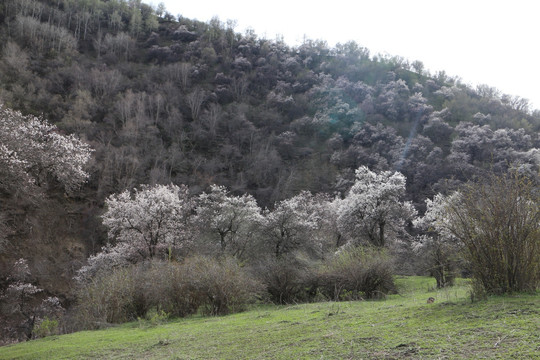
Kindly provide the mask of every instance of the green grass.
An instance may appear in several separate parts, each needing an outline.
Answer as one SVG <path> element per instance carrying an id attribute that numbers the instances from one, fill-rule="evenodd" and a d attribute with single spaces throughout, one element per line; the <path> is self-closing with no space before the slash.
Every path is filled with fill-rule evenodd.
<path id="1" fill-rule="evenodd" d="M 471 303 L 468 296 L 468 287 L 463 281 L 453 288 L 436 291 L 433 279 L 421 277 L 409 277 L 396 280 L 402 294 L 389 296 L 386 300 L 333 303 L 320 303 L 289 306 L 258 306 L 247 312 L 228 316 L 207 318 L 198 317 L 176 320 L 157 326 L 147 324 L 133 323 L 98 331 L 88 331 L 38 340 L 0 348 L 0 359 L 63 359 L 70 358 L 131 359 L 403 359 L 451 359 L 480 358 L 523 359 L 540 358 L 540 295 L 522 295 L 491 297 L 486 301 Z M 427 304 L 426 300 L 431 296 L 436 298 L 435 304 Z"/>

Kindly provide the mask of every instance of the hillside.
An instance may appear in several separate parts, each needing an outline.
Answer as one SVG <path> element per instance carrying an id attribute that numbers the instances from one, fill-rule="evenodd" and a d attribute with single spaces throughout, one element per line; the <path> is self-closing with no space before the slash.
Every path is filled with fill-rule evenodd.
<path id="1" fill-rule="evenodd" d="M 277 40 L 264 39 L 252 32 L 237 34 L 232 23 L 215 19 L 206 23 L 175 16 L 135 0 L 4 0 L 0 6 L 0 102 L 3 107 L 43 118 L 58 127 L 60 135 L 73 134 L 94 149 L 86 170 L 90 176 L 82 188 L 70 194 L 53 178 L 37 183 L 35 194 L 7 187 L 0 176 L 0 290 L 7 288 L 15 261 L 27 258 L 32 283 L 44 288 L 44 294 L 58 296 L 67 309 L 74 303 L 73 278 L 79 269 L 109 241 L 101 217 L 106 197 L 144 185 L 187 185 L 191 196 L 210 191 L 212 184 L 225 186 L 233 195 L 251 194 L 260 208 L 273 210 L 279 202 L 306 191 L 342 198 L 355 182 L 355 169 L 365 166 L 375 172 L 400 171 L 406 179 L 405 197 L 421 215 L 426 209 L 425 200 L 439 193 L 447 194 L 469 180 L 480 178 L 489 172 L 502 173 L 511 168 L 524 175 L 537 175 L 540 167 L 540 111 L 530 109 L 525 99 L 508 96 L 486 85 L 474 89 L 442 72 L 433 75 L 424 70 L 423 63 L 375 54 L 353 42 L 330 47 L 322 41 L 307 40 L 295 48 Z M 421 271 L 407 263 L 401 267 L 410 273 Z M 414 236 L 416 231 L 408 220 L 406 230 Z M 409 248 L 402 258 L 412 259 Z"/>
<path id="2" fill-rule="evenodd" d="M 447 359 L 480 358 L 534 358 L 540 354 L 537 335 L 540 330 L 538 318 L 539 297 L 530 295 L 491 298 L 487 303 L 470 303 L 467 298 L 467 285 L 461 285 L 449 290 L 433 291 L 434 280 L 425 278 L 407 278 L 398 280 L 402 295 L 393 295 L 384 301 L 323 303 L 275 307 L 271 306 L 256 307 L 246 313 L 214 318 L 192 318 L 164 323 L 143 321 L 103 330 L 58 336 L 2 348 L 0 359 L 25 359 L 50 357 L 52 353 L 56 359 L 90 358 L 141 359 L 173 358 L 178 359 L 209 358 L 232 359 L 276 359 L 309 358 L 341 359 L 345 358 L 386 359 L 411 358 L 434 359 L 443 357 Z M 436 298 L 435 304 L 426 304 L 426 299 L 431 296 Z"/>

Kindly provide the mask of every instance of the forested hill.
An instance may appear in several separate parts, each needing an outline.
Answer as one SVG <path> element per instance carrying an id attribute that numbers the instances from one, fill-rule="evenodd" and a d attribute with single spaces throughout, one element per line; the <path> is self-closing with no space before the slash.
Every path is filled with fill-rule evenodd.
<path id="1" fill-rule="evenodd" d="M 3 0 L 0 6 L 0 100 L 5 107 L 46 118 L 67 134 L 75 134 L 94 149 L 89 181 L 75 198 L 65 198 L 53 187 L 47 190 L 55 202 L 40 209 L 13 199 L 12 194 L 1 193 L 7 225 L 17 228 L 17 224 L 34 221 L 34 233 L 23 226 L 9 235 L 20 238 L 37 237 L 51 241 L 68 235 L 84 241 L 85 253 L 98 250 L 105 238 L 98 225 L 103 200 L 108 195 L 143 184 L 187 184 L 195 194 L 208 189 L 210 184 L 221 184 L 237 194 L 252 193 L 262 207 L 304 191 L 332 193 L 347 191 L 354 179 L 354 170 L 363 164 L 374 170 L 398 170 L 407 177 L 407 197 L 421 210 L 425 199 L 489 170 L 501 171 L 513 165 L 526 172 L 537 172 L 540 161 L 539 147 L 540 113 L 529 108 L 525 99 L 507 96 L 487 86 L 474 89 L 441 72 L 434 75 L 425 71 L 421 62 L 370 54 L 369 50 L 351 42 L 330 48 L 324 41 L 306 40 L 301 46 L 291 47 L 281 41 L 260 38 L 254 33 L 236 34 L 233 23 L 215 19 L 207 23 L 173 16 L 160 6 L 156 10 L 138 0 Z M 27 206 L 22 214 L 17 208 Z"/>

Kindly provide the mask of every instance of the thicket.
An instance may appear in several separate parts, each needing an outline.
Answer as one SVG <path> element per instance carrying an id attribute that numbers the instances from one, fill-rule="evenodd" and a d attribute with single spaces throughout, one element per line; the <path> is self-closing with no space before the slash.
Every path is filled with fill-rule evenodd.
<path id="1" fill-rule="evenodd" d="M 242 268 L 233 260 L 228 258 L 216 259 L 200 257 L 187 258 L 181 262 L 154 260 L 115 269 L 109 272 L 100 272 L 88 282 L 82 283 L 78 291 L 78 305 L 74 310 L 73 319 L 79 328 L 98 328 L 114 323 L 119 323 L 141 319 L 147 319 L 151 314 L 162 313 L 169 317 L 182 317 L 199 312 L 209 315 L 222 315 L 243 310 L 250 303 L 256 300 L 262 290 L 262 286 L 249 276 L 246 270 Z"/>
<path id="2" fill-rule="evenodd" d="M 72 311 L 70 318 L 72 329 L 91 329 L 139 319 L 148 319 L 156 313 L 169 317 L 182 317 L 198 313 L 205 315 L 222 315 L 242 311 L 250 304 L 269 301 L 279 304 L 328 300 L 352 300 L 380 298 L 396 291 L 390 259 L 382 250 L 356 248 L 345 251 L 326 263 L 317 263 L 304 260 L 304 264 L 300 264 L 300 260 L 282 259 L 240 267 L 236 259 L 227 257 L 214 258 L 197 256 L 187 258 L 179 262 L 175 261 L 153 260 L 98 273 L 90 281 L 82 283 L 78 291 L 78 304 Z"/>

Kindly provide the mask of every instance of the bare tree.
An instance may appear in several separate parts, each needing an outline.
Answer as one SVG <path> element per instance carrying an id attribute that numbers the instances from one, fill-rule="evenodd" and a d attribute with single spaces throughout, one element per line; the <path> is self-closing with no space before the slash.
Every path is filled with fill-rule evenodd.
<path id="1" fill-rule="evenodd" d="M 201 113 L 202 104 L 204 103 L 206 96 L 205 91 L 199 88 L 198 88 L 194 90 L 194 91 L 187 95 L 187 101 L 190 108 L 192 117 L 195 121 L 199 119 L 200 111 Z"/>

